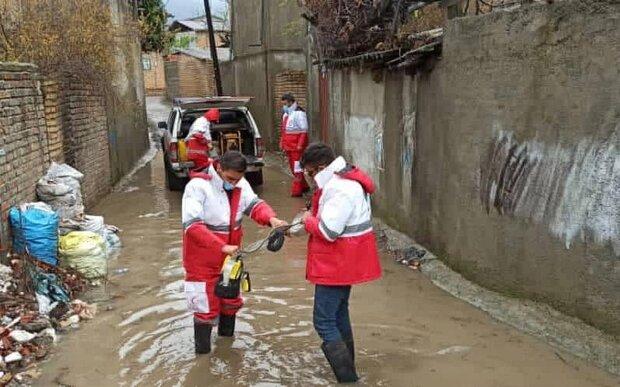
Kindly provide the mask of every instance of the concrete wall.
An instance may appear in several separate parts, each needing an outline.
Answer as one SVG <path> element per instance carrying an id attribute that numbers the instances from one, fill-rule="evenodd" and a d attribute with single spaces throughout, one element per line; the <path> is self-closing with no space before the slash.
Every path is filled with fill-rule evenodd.
<path id="1" fill-rule="evenodd" d="M 267 146 L 273 148 L 277 147 L 277 135 L 275 119 L 276 115 L 275 108 L 272 102 L 275 98 L 274 83 L 276 75 L 287 70 L 306 70 L 306 59 L 303 49 L 304 44 L 303 26 L 300 22 L 300 10 L 296 2 L 292 0 L 231 0 L 232 29 L 233 75 L 224 79 L 229 82 L 234 81 L 234 85 L 224 84 L 224 89 L 233 91 L 234 95 L 249 95 L 255 97 L 249 106 L 258 124 Z"/>
<path id="2" fill-rule="evenodd" d="M 372 73 L 344 70 L 330 72 L 330 140 L 342 154 L 372 173 L 380 188 L 375 198 L 375 211 L 394 227 L 409 233 L 469 279 L 506 294 L 542 301 L 615 335 L 620 335 L 620 120 L 618 76 L 620 54 L 619 5 L 613 1 L 569 1 L 450 21 L 444 41 L 443 57 L 432 71 L 412 78 L 401 73 L 384 74 L 381 82 L 374 82 Z"/>
<path id="3" fill-rule="evenodd" d="M 108 127 L 108 141 L 110 145 L 110 165 L 112 182 L 116 182 L 133 168 L 134 164 L 140 159 L 149 147 L 148 132 L 146 117 L 146 110 L 144 80 L 141 59 L 141 50 L 138 34 L 129 34 L 117 33 L 115 37 L 115 67 L 111 70 L 114 74 L 113 91 L 106 96 L 106 115 Z M 135 13 L 130 2 L 122 0 L 109 0 L 113 24 L 120 27 L 135 24 Z"/>

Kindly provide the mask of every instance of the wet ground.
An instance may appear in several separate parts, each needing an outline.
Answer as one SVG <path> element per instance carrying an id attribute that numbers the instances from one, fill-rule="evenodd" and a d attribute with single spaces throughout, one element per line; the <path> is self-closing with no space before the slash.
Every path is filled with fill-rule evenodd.
<path id="1" fill-rule="evenodd" d="M 196 357 L 193 351 L 192 317 L 186 312 L 182 286 L 180 209 L 182 194 L 165 190 L 162 159 L 159 153 L 152 163 L 139 170 L 123 189 L 108 196 L 91 212 L 104 215 L 107 222 L 121 228 L 124 247 L 120 255 L 110 261 L 111 278 L 107 286 L 90 296 L 102 300 L 98 317 L 60 340 L 54 356 L 42 366 L 43 375 L 37 385 L 106 386 L 225 386 L 238 385 L 261 386 L 305 386 L 333 384 L 333 377 L 319 348 L 320 342 L 311 324 L 313 287 L 304 280 L 305 240 L 290 239 L 279 253 L 264 252 L 246 259 L 246 264 L 253 277 L 253 292 L 246 295 L 246 305 L 239 315 L 235 339 L 217 339 L 212 354 Z M 398 265 L 385 255 L 383 259 L 384 277 L 380 281 L 353 288 L 351 310 L 358 351 L 358 369 L 364 386 L 617 386 L 619 380 L 594 367 L 558 351 L 535 339 L 491 320 L 487 315 L 436 288 L 422 275 Z M 261 196 L 273 205 L 280 216 L 290 220 L 304 202 L 287 196 L 288 177 L 276 168 L 268 168 Z M 246 244 L 266 235 L 267 231 L 245 220 Z"/>

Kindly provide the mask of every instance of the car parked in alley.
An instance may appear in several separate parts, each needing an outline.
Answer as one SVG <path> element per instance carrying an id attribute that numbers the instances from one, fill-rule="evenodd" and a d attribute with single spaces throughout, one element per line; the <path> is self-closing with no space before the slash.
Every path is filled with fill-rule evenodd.
<path id="1" fill-rule="evenodd" d="M 187 160 L 185 141 L 194 120 L 203 115 L 208 109 L 217 108 L 220 112 L 219 122 L 211 124 L 210 128 L 213 145 L 218 154 L 222 155 L 228 150 L 234 149 L 242 152 L 248 161 L 248 169 L 246 173 L 246 179 L 254 186 L 263 185 L 264 145 L 257 124 L 247 106 L 251 99 L 250 97 L 235 97 L 219 96 L 200 98 L 175 98 L 167 121 L 158 122 L 158 126 L 161 131 L 162 145 L 165 169 L 166 183 L 169 190 L 182 190 L 188 179 L 189 172 L 193 167 L 193 162 Z"/>

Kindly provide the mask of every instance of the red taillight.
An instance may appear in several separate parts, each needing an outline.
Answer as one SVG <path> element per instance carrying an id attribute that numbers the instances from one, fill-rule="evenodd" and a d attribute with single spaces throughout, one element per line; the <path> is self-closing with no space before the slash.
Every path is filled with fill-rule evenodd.
<path id="1" fill-rule="evenodd" d="M 262 138 L 256 138 L 255 141 L 256 152 L 256 156 L 261 159 L 264 155 L 265 150 L 264 147 Z"/>
<path id="2" fill-rule="evenodd" d="M 178 160 L 178 146 L 176 142 L 171 142 L 169 146 L 168 155 L 170 162 L 177 162 Z"/>

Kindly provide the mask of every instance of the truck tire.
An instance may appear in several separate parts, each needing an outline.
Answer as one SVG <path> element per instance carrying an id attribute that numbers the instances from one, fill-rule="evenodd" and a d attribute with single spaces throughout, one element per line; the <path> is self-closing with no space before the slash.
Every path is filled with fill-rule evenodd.
<path id="1" fill-rule="evenodd" d="M 263 184 L 263 173 L 261 169 L 260 171 L 248 172 L 245 175 L 246 180 L 249 182 L 252 187 L 256 187 L 264 185 Z"/>
<path id="2" fill-rule="evenodd" d="M 186 179 L 177 177 L 172 170 L 166 154 L 164 152 L 165 179 L 167 188 L 171 191 L 183 191 L 186 184 Z"/>

